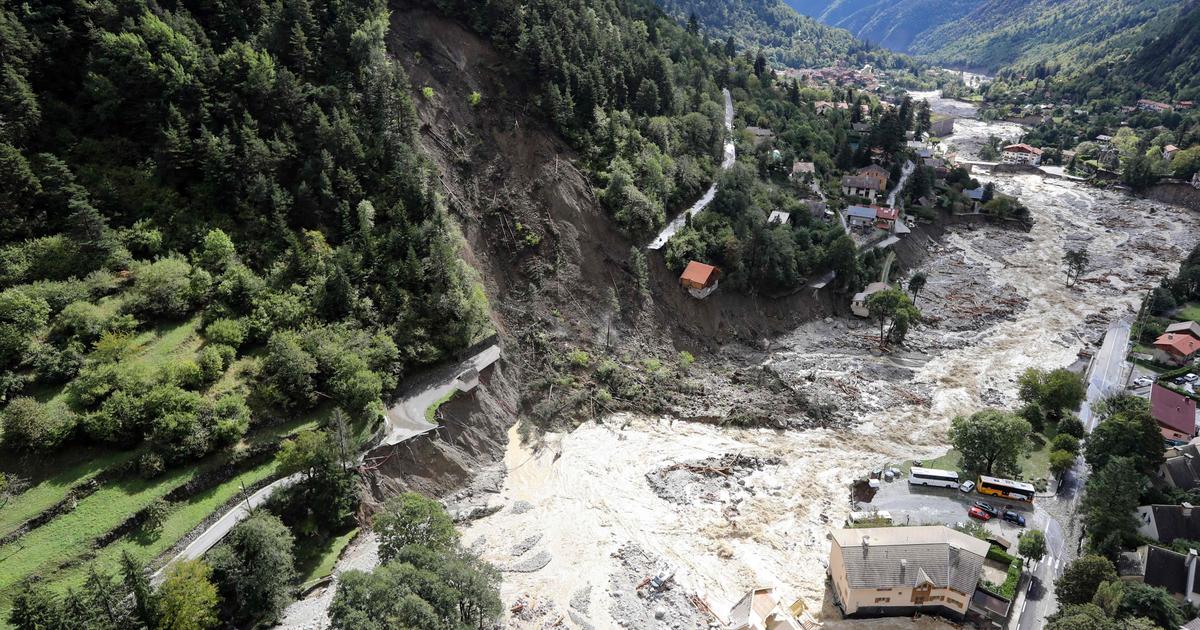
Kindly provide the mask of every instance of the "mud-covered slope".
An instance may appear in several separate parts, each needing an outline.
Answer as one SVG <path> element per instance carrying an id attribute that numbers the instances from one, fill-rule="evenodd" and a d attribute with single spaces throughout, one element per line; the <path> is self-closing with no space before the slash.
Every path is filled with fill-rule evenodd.
<path id="1" fill-rule="evenodd" d="M 547 358 L 578 348 L 602 350 L 636 364 L 653 356 L 671 362 L 682 348 L 703 356 L 692 375 L 706 380 L 707 397 L 683 396 L 678 382 L 662 383 L 664 406 L 675 416 L 723 420 L 731 415 L 787 418 L 804 417 L 803 396 L 777 383 L 750 384 L 740 360 L 722 359 L 708 352 L 734 340 L 760 342 L 802 320 L 827 314 L 833 301 L 808 289 L 780 299 L 759 299 L 720 290 L 702 302 L 689 297 L 656 255 L 648 255 L 648 297 L 640 294 L 631 262 L 631 250 L 645 250 L 621 233 L 598 202 L 586 177 L 575 165 L 576 154 L 538 112 L 519 73 L 485 41 L 455 21 L 425 9 L 398 6 L 393 9 L 388 51 L 403 63 L 416 90 L 421 142 L 440 170 L 439 188 L 466 241 L 465 255 L 485 285 L 506 358 L 486 375 L 482 389 L 444 408 L 443 429 L 394 448 L 371 452 L 368 485 L 376 501 L 407 488 L 445 497 L 502 457 L 506 429 L 541 403 L 537 422 L 562 425 L 572 422 L 553 413 L 569 404 L 569 387 L 537 391 L 530 383 L 546 378 Z M 545 401 L 564 396 L 561 407 L 556 400 L 547 415 Z"/>

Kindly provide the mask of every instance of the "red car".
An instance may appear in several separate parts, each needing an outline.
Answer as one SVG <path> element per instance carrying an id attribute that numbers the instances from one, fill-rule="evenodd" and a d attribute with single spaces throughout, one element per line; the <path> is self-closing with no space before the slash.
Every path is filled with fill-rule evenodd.
<path id="1" fill-rule="evenodd" d="M 982 509 L 976 506 L 971 506 L 968 511 L 968 515 L 973 518 L 983 521 L 989 521 L 992 517 L 991 515 Z"/>

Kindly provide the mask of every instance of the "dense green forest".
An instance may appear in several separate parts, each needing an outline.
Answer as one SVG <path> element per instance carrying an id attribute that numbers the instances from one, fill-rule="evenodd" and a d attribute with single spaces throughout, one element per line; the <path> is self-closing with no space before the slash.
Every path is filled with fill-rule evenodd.
<path id="1" fill-rule="evenodd" d="M 734 2 L 719 0 L 659 0 L 659 4 L 680 22 L 695 14 L 704 34 L 724 41 L 731 36 L 739 50 L 761 51 L 769 60 L 784 66 L 797 68 L 830 66 L 839 63 L 857 67 L 870 63 L 883 68 L 905 67 L 910 63 L 906 58 L 860 41 L 843 29 L 831 27 L 797 13 L 781 0 L 738 0 Z"/>
<path id="2" fill-rule="evenodd" d="M 1038 93 L 1075 103 L 1102 102 L 1130 105 L 1140 97 L 1167 101 L 1200 99 L 1200 57 L 1195 53 L 1200 46 L 1200 2 L 1190 1 L 1161 9 L 1154 18 L 1110 37 L 1068 52 L 1051 52 L 999 72 L 990 96 L 1003 101 L 1006 92 L 1014 96 Z"/>
<path id="3" fill-rule="evenodd" d="M 278 521 L 252 536 L 288 539 L 287 562 L 247 571 L 234 551 L 180 576 L 180 589 L 212 579 L 222 598 L 220 617 L 228 621 L 269 620 L 292 595 L 291 536 L 298 556 L 324 549 L 334 529 L 341 536 L 358 501 L 344 455 L 368 440 L 380 417 L 381 402 L 410 372 L 454 356 L 490 332 L 487 300 L 459 252 L 461 238 L 440 200 L 437 169 L 418 147 L 412 85 L 386 51 L 388 4 L 373 0 L 214 3 L 188 0 L 96 2 L 60 1 L 0 6 L 0 276 L 0 499 L 6 507 L 1 526 L 0 617 L 24 627 L 139 627 L 152 621 L 117 621 L 110 603 L 130 601 L 114 586 L 118 569 L 152 561 L 234 496 L 235 488 L 304 470 L 304 480 L 277 498 Z M 269 574 L 278 588 L 267 600 L 237 601 L 238 580 L 252 582 Z M 295 466 L 297 440 L 309 446 L 309 464 Z M 123 588 L 145 588 L 130 568 Z M 34 577 L 43 585 L 33 592 L 17 588 Z"/>
<path id="4" fill-rule="evenodd" d="M 951 2 L 932 2 L 928 0 L 901 0 L 897 2 L 874 0 L 787 0 L 789 5 L 801 14 L 814 17 L 827 24 L 847 29 L 858 37 L 899 51 L 914 54 L 936 64 L 994 72 L 1007 67 L 1023 68 L 1046 62 L 1085 67 L 1108 57 L 1112 52 L 1125 50 L 1146 31 L 1146 25 L 1188 3 L 1172 0 L 957 0 Z"/>
<path id="5" fill-rule="evenodd" d="M 928 31 L 948 22 L 958 19 L 978 5 L 981 0 L 784 0 L 788 5 L 802 15 L 810 16 L 825 24 L 847 30 L 856 37 L 899 52 L 910 52 L 912 48 Z"/>
<path id="6" fill-rule="evenodd" d="M 323 396 L 355 414 L 363 413 L 411 367 L 432 362 L 470 344 L 486 326 L 485 308 L 458 258 L 456 237 L 440 206 L 428 161 L 415 149 L 413 109 L 404 73 L 383 53 L 387 16 L 382 2 L 345 2 L 317 7 L 299 1 L 219 10 L 204 3 L 43 4 L 4 11 L 7 95 L 0 148 L 4 215 L 0 309 L 4 332 L 0 366 L 7 408 L 4 441 L 9 447 L 46 450 L 77 437 L 129 446 L 149 438 L 167 462 L 190 458 L 237 439 L 247 427 L 239 391 L 205 396 L 242 352 L 261 352 L 261 363 L 247 379 L 258 418 L 311 408 Z M 205 344 L 198 356 L 150 368 L 134 358 L 141 332 L 198 318 Z M 24 395 L 62 388 L 53 412 Z"/>

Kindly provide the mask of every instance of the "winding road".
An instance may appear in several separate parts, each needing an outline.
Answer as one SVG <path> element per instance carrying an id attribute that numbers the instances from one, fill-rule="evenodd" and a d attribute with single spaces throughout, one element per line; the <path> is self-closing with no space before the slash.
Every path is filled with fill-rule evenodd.
<path id="1" fill-rule="evenodd" d="M 647 247 L 651 250 L 660 250 L 685 224 L 689 216 L 694 216 L 705 209 L 714 200 L 718 184 L 714 181 L 704 195 L 685 211 L 679 214 L 675 219 L 668 223 Z M 721 170 L 728 170 L 736 161 L 736 149 L 732 136 L 732 122 L 734 111 L 730 93 L 728 89 L 723 89 L 725 104 L 725 124 L 728 137 L 724 145 L 724 156 L 721 165 Z"/>
<path id="2" fill-rule="evenodd" d="M 501 357 L 501 348 L 493 343 L 460 363 L 446 366 L 423 375 L 409 385 L 397 404 L 386 411 L 382 437 L 379 442 L 368 446 L 367 450 L 400 443 L 436 429 L 438 425 L 425 421 L 426 410 L 457 389 L 461 389 L 465 381 L 471 380 L 467 374 L 472 368 L 480 373 Z M 200 558 L 219 543 L 237 524 L 244 520 L 277 490 L 292 486 L 302 478 L 301 472 L 271 482 L 237 503 L 152 575 L 153 584 L 160 583 L 167 568 L 176 561 Z"/>

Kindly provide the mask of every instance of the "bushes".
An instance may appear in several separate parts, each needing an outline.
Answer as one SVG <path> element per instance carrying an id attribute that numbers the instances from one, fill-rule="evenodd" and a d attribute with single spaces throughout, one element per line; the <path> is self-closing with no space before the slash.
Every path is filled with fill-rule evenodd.
<path id="1" fill-rule="evenodd" d="M 198 287 L 193 286 L 192 267 L 187 262 L 179 258 L 165 258 L 152 263 L 140 265 L 133 270 L 134 283 L 128 292 L 128 300 L 125 305 L 126 312 L 146 318 L 179 318 L 191 311 L 196 301 Z"/>
<path id="2" fill-rule="evenodd" d="M 235 349 L 241 346 L 246 336 L 245 326 L 238 320 L 223 318 L 212 321 L 204 330 L 204 335 L 208 343 L 225 345 Z"/>
<path id="3" fill-rule="evenodd" d="M 2 420 L 4 445 L 9 448 L 33 452 L 46 452 L 56 448 L 69 437 L 74 428 L 76 420 L 74 414 L 60 406 L 52 409 L 29 397 L 19 397 L 12 400 L 4 410 Z"/>
<path id="4" fill-rule="evenodd" d="M 8 289 L 0 293 L 0 369 L 16 365 L 22 354 L 28 346 L 33 334 L 46 325 L 50 312 L 50 306 L 44 299 L 35 297 L 20 289 Z"/>

